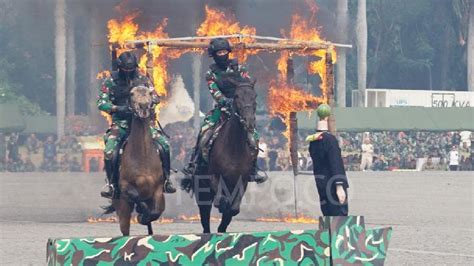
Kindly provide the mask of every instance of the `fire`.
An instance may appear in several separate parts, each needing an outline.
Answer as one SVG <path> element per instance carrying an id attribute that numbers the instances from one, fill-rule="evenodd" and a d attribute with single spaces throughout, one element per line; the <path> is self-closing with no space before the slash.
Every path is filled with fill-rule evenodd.
<path id="1" fill-rule="evenodd" d="M 110 77 L 111 74 L 110 71 L 106 70 L 101 72 L 100 72 L 96 75 L 96 79 L 102 80 L 103 79 Z"/>
<path id="2" fill-rule="evenodd" d="M 134 40 L 140 27 L 134 21 L 138 14 L 136 11 L 134 14 L 128 15 L 121 21 L 114 19 L 108 20 L 107 27 L 109 31 L 108 38 L 110 43 L 115 43 L 120 46 L 117 52 L 120 53 L 128 50 L 124 48 L 125 42 L 130 40 Z"/>
<path id="3" fill-rule="evenodd" d="M 87 220 L 88 223 L 118 223 L 119 221 L 118 217 L 116 216 L 110 216 L 108 217 L 98 217 L 100 218 L 93 217 L 89 217 Z M 153 222 L 155 223 L 162 224 L 166 224 L 173 223 L 174 221 L 174 219 L 168 218 L 161 218 Z M 131 220 L 131 224 L 138 224 L 138 220 L 137 216 L 132 216 Z"/>
<path id="4" fill-rule="evenodd" d="M 211 8 L 206 5 L 205 9 L 206 13 L 206 17 L 197 30 L 197 36 L 208 36 L 229 35 L 233 34 L 256 35 L 256 27 L 244 26 L 242 27 L 236 19 L 235 16 L 227 14 L 219 10 Z M 237 57 L 241 62 L 245 62 L 248 56 L 259 52 L 255 50 L 240 50 L 236 52 Z M 247 43 L 255 42 L 255 40 L 250 38 L 242 38 L 241 40 L 237 39 L 230 39 L 229 41 L 234 44 L 241 41 Z"/>
<path id="5" fill-rule="evenodd" d="M 177 50 L 169 49 L 159 46 L 153 45 L 150 47 L 145 47 L 145 49 L 149 49 L 151 53 L 151 65 L 148 67 L 153 67 L 153 71 L 152 75 L 154 83 L 155 89 L 157 90 L 158 94 L 163 96 L 167 95 L 166 86 L 170 80 L 170 76 L 168 72 L 168 64 L 170 59 L 174 59 L 178 58 L 183 54 L 190 51 L 188 50 Z M 168 19 L 163 19 L 153 32 L 144 32 L 138 36 L 137 40 L 144 39 L 160 39 L 169 38 L 169 34 L 164 31 L 167 25 Z M 140 60 L 140 69 L 146 71 L 147 67 L 147 56 L 143 55 Z"/>
<path id="6" fill-rule="evenodd" d="M 302 216 L 295 217 L 290 215 L 286 215 L 288 216 L 278 218 L 276 217 L 264 217 L 258 218 L 254 221 L 261 222 L 277 222 L 292 223 L 296 223 L 317 224 L 318 220 L 314 218 L 310 217 Z M 200 214 L 190 215 L 192 216 L 181 215 L 175 218 L 166 218 L 162 217 L 153 223 L 166 224 L 183 221 L 188 222 L 200 222 Z M 88 223 L 118 223 L 119 221 L 117 216 L 111 216 L 107 217 L 98 217 L 100 218 L 93 217 L 89 217 L 87 220 Z M 137 216 L 132 216 L 131 220 L 131 224 L 138 224 Z M 213 216 L 209 219 L 213 222 L 219 222 L 221 218 Z"/>
<path id="7" fill-rule="evenodd" d="M 270 115 L 274 116 L 278 116 L 282 118 L 284 122 L 287 126 L 286 131 L 283 133 L 286 138 L 289 139 L 289 116 L 290 112 L 308 110 L 313 110 L 317 108 L 318 104 L 326 100 L 322 97 L 316 97 L 309 93 L 297 88 L 288 85 L 284 82 L 275 82 L 275 81 L 271 83 L 268 98 Z"/>
<path id="8" fill-rule="evenodd" d="M 195 215 L 188 216 L 184 215 L 180 215 L 177 219 L 183 221 L 195 222 L 199 222 L 200 220 L 200 216 L 199 214 L 195 214 Z M 220 221 L 220 218 L 218 217 L 212 216 L 211 215 L 210 220 L 215 222 Z"/>
<path id="9" fill-rule="evenodd" d="M 328 92 L 326 76 L 326 53 L 329 52 L 334 63 L 336 59 L 335 48 L 331 47 L 327 50 L 323 49 L 319 50 L 306 50 L 296 51 L 291 54 L 288 52 L 282 52 L 277 62 L 277 67 L 280 73 L 278 80 L 271 82 L 268 100 L 270 113 L 274 116 L 278 116 L 282 118 L 287 127 L 284 134 L 289 140 L 289 114 L 292 112 L 314 110 L 319 104 L 328 102 Z M 306 92 L 286 83 L 287 71 L 287 61 L 293 54 L 303 56 L 309 56 L 316 59 L 309 63 L 308 69 L 308 73 L 319 75 L 321 81 L 320 85 L 322 96 L 318 97 Z M 293 15 L 292 20 L 291 29 L 287 37 L 295 41 L 302 41 L 327 43 L 321 36 L 317 27 L 310 27 L 314 20 L 314 16 L 317 9 L 316 5 L 311 4 L 309 7 L 313 15 L 312 19 L 306 20 L 298 14 Z M 283 29 L 282 31 L 283 35 L 287 35 Z M 306 1 L 309 3 L 312 1 Z"/>
<path id="10" fill-rule="evenodd" d="M 317 224 L 320 222 L 316 219 L 311 217 L 302 216 L 294 217 L 290 215 L 285 216 L 287 217 L 277 218 L 267 218 L 263 217 L 261 218 L 257 218 L 256 221 L 263 222 L 275 222 L 294 223 L 313 224 Z"/>
<path id="11" fill-rule="evenodd" d="M 163 217 L 154 222 L 156 223 L 163 224 L 165 224 L 172 223 L 181 221 L 190 222 L 199 222 L 200 220 L 200 215 L 198 214 L 197 214 L 189 216 L 183 215 L 173 218 L 167 218 Z M 116 216 L 110 216 L 106 217 L 89 217 L 87 220 L 88 223 L 118 223 L 119 221 L 118 217 Z M 131 223 L 133 224 L 138 224 L 138 219 L 136 215 L 131 217 Z M 220 221 L 219 217 L 212 216 L 210 219 L 211 221 L 216 222 Z"/>
<path id="12" fill-rule="evenodd" d="M 152 32 L 140 31 L 139 26 L 134 21 L 138 13 L 134 13 L 133 15 L 128 15 L 122 20 L 111 19 L 107 24 L 109 32 L 108 36 L 109 42 L 116 46 L 111 45 L 110 49 L 117 49 L 118 55 L 123 52 L 129 50 L 126 45 L 127 41 L 137 40 L 156 39 L 169 38 L 169 36 L 165 29 L 167 25 L 167 19 L 163 19 Z M 166 86 L 170 78 L 168 71 L 168 66 L 169 60 L 180 57 L 187 50 L 173 50 L 153 45 L 143 47 L 150 53 L 145 53 L 139 57 L 139 68 L 142 73 L 146 73 L 150 78 L 151 76 L 156 92 L 161 96 L 166 96 L 167 94 Z M 156 112 L 159 113 L 159 109 L 163 104 L 157 106 Z"/>
<path id="13" fill-rule="evenodd" d="M 326 61 L 326 52 L 330 52 L 332 60 L 335 63 L 337 56 L 334 47 L 330 47 L 328 51 L 323 49 L 319 50 L 304 51 L 298 51 L 294 53 L 298 55 L 312 56 L 319 59 L 309 62 L 308 72 L 311 74 L 316 74 L 320 76 L 321 80 L 320 88 L 325 99 L 327 98 L 327 90 L 328 90 L 325 77 L 326 77 L 326 71 L 325 67 Z M 312 28 L 307 21 L 298 14 L 294 14 L 292 18 L 292 22 L 290 34 L 291 39 L 299 41 L 307 41 L 325 43 L 326 41 L 320 37 L 320 31 L 316 28 Z M 286 77 L 286 64 L 289 57 L 288 53 L 283 53 L 277 62 L 278 69 L 283 77 Z M 312 8 L 312 10 L 316 10 L 316 8 Z"/>

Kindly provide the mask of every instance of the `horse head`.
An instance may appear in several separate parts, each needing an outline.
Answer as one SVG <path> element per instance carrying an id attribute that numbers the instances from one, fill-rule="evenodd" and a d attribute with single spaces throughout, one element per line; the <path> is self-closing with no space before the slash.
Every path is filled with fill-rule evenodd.
<path id="1" fill-rule="evenodd" d="M 153 112 L 152 108 L 153 104 L 152 89 L 144 86 L 135 86 L 130 92 L 130 108 L 134 115 L 135 116 L 141 119 L 145 119 L 150 118 Z"/>
<path id="2" fill-rule="evenodd" d="M 257 94 L 256 94 L 254 86 L 256 82 L 255 80 L 243 79 L 234 80 L 230 81 L 234 83 L 236 87 L 234 99 L 233 106 L 241 121 L 248 131 L 253 131 L 256 126 L 256 116 L 255 118 L 256 110 L 256 100 Z"/>

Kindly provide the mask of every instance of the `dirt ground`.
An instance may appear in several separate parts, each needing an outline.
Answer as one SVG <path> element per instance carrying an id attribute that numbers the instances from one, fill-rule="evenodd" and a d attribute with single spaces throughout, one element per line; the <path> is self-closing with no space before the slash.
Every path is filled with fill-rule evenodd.
<path id="1" fill-rule="evenodd" d="M 473 217 L 474 173 L 466 172 L 354 172 L 348 174 L 351 182 L 350 195 L 350 213 L 354 215 L 364 215 L 368 227 L 384 226 L 392 226 L 394 230 L 385 265 L 474 265 L 474 221 Z M 97 196 L 103 182 L 102 176 L 98 174 L 93 175 L 65 173 L 29 173 L 17 174 L 1 173 L 0 178 L 0 265 L 44 265 L 46 257 L 46 243 L 48 238 L 96 236 L 116 236 L 120 234 L 117 223 L 86 223 L 87 216 L 97 216 L 100 212 L 98 206 L 105 203 Z M 261 216 L 273 217 L 294 212 L 292 177 L 289 173 L 270 172 L 271 183 L 262 186 L 250 185 L 242 212 L 228 229 L 233 232 L 315 228 L 316 224 L 307 224 L 256 222 L 255 218 Z M 302 176 L 297 178 L 298 212 L 302 215 L 316 217 L 320 214 L 313 179 L 309 176 Z M 197 210 L 189 196 L 178 193 L 167 197 L 167 208 L 164 217 L 176 217 L 180 214 L 195 215 Z M 169 224 L 154 224 L 155 233 L 161 234 L 182 233 L 201 233 L 201 225 L 197 222 L 177 222 Z M 138 225 L 132 225 L 132 234 L 144 234 L 147 229 Z M 217 228 L 217 222 L 213 222 L 213 229 Z"/>

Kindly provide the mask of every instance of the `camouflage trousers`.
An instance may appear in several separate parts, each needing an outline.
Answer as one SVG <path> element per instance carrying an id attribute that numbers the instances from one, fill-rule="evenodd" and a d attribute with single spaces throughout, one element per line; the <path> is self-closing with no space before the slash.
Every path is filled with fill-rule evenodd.
<path id="1" fill-rule="evenodd" d="M 117 147 L 128 134 L 128 125 L 127 121 L 114 121 L 111 126 L 104 135 L 105 148 L 104 153 L 105 160 L 111 160 L 114 152 Z M 150 125 L 150 130 L 153 139 L 156 145 L 160 145 L 166 153 L 170 151 L 170 146 L 168 141 L 164 135 L 156 128 Z"/>
<path id="2" fill-rule="evenodd" d="M 202 136 L 209 130 L 214 131 L 215 128 L 218 123 L 221 119 L 224 114 L 224 112 L 220 106 L 216 106 L 216 107 L 207 113 L 198 136 L 198 140 L 201 140 Z M 260 138 L 259 134 L 256 129 L 255 129 L 251 136 L 253 139 L 252 141 L 258 145 L 258 142 Z M 202 153 L 203 158 L 207 158 L 208 156 L 209 149 L 205 149 L 201 151 Z"/>
<path id="3" fill-rule="evenodd" d="M 223 114 L 222 107 L 218 106 L 216 106 L 216 107 L 207 113 L 203 123 L 201 127 L 200 134 L 200 136 L 204 133 L 209 129 L 214 129 L 214 128 L 219 121 L 220 121 Z M 260 137 L 258 133 L 255 128 L 253 135 L 254 138 L 257 143 Z"/>

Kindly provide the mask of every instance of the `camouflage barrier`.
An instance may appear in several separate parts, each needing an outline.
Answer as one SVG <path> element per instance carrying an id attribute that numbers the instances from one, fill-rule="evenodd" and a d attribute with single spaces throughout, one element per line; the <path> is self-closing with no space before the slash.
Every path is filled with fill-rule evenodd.
<path id="1" fill-rule="evenodd" d="M 159 264 L 174 265 L 301 265 L 345 265 L 349 264 L 382 265 L 385 259 L 391 234 L 391 228 L 372 229 L 365 229 L 363 216 L 351 216 L 347 217 L 321 217 L 318 230 L 310 230 L 212 234 L 164 235 L 119 237 L 111 238 L 89 238 L 49 239 L 47 246 L 47 265 L 99 265 L 103 264 L 126 265 L 155 265 Z"/>

